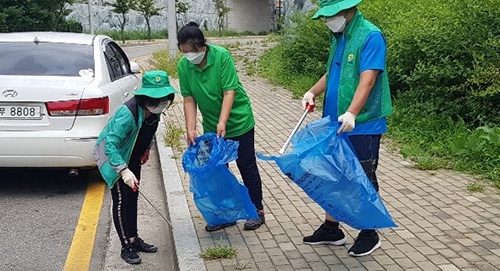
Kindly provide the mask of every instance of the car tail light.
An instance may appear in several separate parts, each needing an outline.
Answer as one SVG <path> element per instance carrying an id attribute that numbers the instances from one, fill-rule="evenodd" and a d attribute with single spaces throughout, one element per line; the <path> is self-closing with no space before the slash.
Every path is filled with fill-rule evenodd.
<path id="1" fill-rule="evenodd" d="M 101 98 L 88 99 L 76 100 L 65 101 L 49 102 L 47 104 L 47 108 L 50 116 L 76 116 L 74 115 L 83 116 L 98 115 L 107 114 L 109 111 L 109 97 L 103 97 Z"/>

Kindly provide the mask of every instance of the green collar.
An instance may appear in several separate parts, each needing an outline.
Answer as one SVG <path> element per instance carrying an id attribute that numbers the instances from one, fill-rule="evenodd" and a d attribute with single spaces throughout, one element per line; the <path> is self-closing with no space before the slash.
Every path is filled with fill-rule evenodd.
<path id="1" fill-rule="evenodd" d="M 352 19 L 348 25 L 346 29 L 345 34 L 347 38 L 351 38 L 351 37 L 357 26 L 362 19 L 363 17 L 362 13 L 358 10 L 357 10 Z"/>
<path id="2" fill-rule="evenodd" d="M 207 51 L 206 54 L 207 61 L 203 69 L 199 67 L 200 66 L 194 64 L 189 61 L 188 62 L 189 68 L 193 68 L 198 71 L 202 71 L 206 69 L 214 64 L 215 54 L 214 50 L 212 49 L 212 45 L 210 44 L 206 44 Z"/>

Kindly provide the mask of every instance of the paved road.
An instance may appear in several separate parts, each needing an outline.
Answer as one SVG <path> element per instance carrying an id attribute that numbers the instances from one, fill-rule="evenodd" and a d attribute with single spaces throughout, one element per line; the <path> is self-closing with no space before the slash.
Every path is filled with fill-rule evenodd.
<path id="1" fill-rule="evenodd" d="M 0 239 L 0 255 L 2 255 L 1 271 L 46 271 L 63 270 L 77 226 L 89 182 L 101 182 L 97 170 L 92 170 L 76 178 L 68 176 L 66 171 L 56 170 L 0 170 L 0 231 L 2 235 Z M 103 200 L 89 270 L 175 270 L 177 264 L 173 247 L 170 228 L 142 196 L 139 197 L 138 227 L 140 235 L 143 239 L 159 246 L 159 251 L 154 254 L 141 254 L 143 264 L 136 266 L 127 265 L 120 257 L 120 244 L 112 223 L 111 212 L 111 198 L 108 189 L 103 194 Z M 150 161 L 143 167 L 142 184 L 143 193 L 164 216 L 168 217 L 162 178 L 158 166 L 157 152 L 153 148 Z"/>
<path id="2" fill-rule="evenodd" d="M 0 243 L 0 248 L 2 259 L 0 270 L 18 271 L 25 270 L 62 270 L 64 266 L 80 214 L 88 183 L 97 180 L 96 172 L 92 171 L 77 177 L 69 177 L 66 171 L 56 170 L 0 170 L 0 203 L 0 230 L 1 234 Z M 96 237 L 93 258 L 91 265 L 93 270 L 101 270 L 106 250 L 110 221 L 108 210 L 110 205 L 103 205 L 102 215 Z M 109 202 L 105 193 L 105 202 Z"/>

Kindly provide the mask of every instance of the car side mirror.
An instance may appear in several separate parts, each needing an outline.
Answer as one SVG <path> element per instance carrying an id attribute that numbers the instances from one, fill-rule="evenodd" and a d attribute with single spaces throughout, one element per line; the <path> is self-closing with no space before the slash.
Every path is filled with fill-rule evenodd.
<path id="1" fill-rule="evenodd" d="M 141 68 L 138 63 L 134 61 L 130 61 L 130 68 L 132 73 L 135 74 L 141 73 Z"/>

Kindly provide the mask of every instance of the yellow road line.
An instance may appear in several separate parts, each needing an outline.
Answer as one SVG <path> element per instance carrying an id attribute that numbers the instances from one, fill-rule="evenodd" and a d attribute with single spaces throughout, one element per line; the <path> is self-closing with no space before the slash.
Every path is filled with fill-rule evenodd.
<path id="1" fill-rule="evenodd" d="M 71 271 L 76 270 L 81 271 L 88 270 L 93 249 L 96 231 L 103 200 L 105 187 L 104 182 L 90 182 L 87 191 L 82 208 L 79 219 L 72 242 L 66 261 L 64 268 L 64 271 Z"/>

